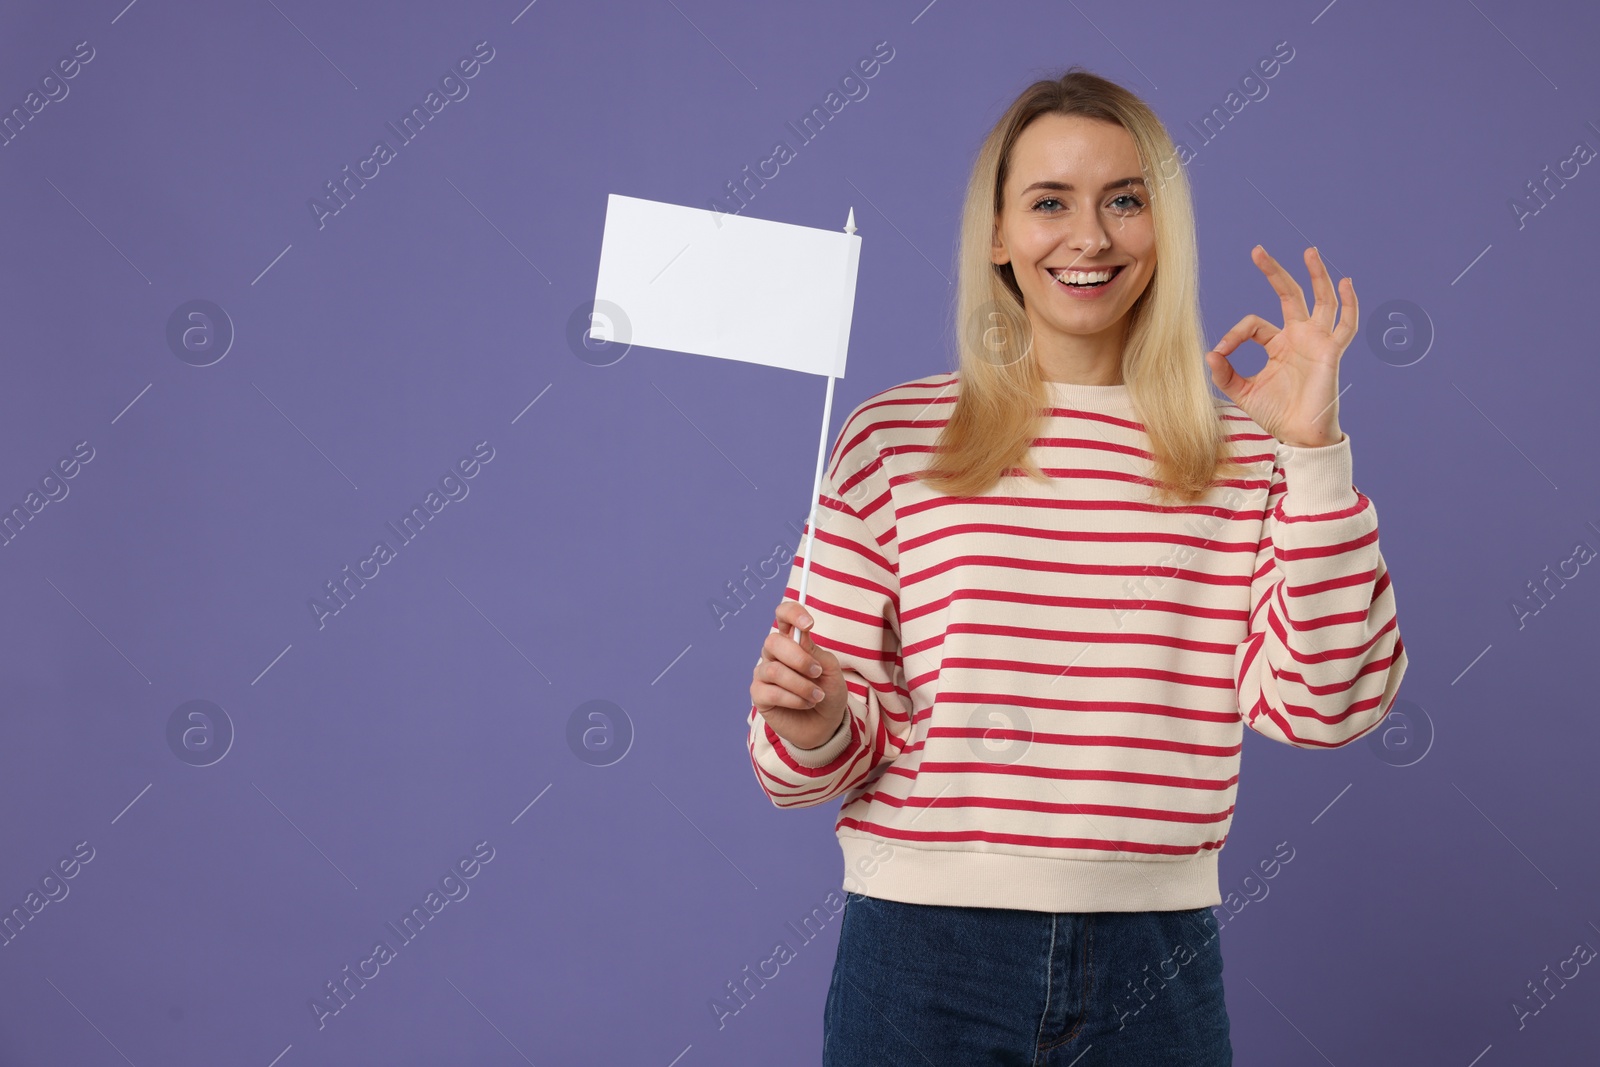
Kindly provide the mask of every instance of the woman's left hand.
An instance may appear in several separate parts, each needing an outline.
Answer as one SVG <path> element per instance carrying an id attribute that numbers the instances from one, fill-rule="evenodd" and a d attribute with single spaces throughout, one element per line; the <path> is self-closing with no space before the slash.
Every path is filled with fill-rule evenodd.
<path id="1" fill-rule="evenodd" d="M 1358 307 L 1352 280 L 1346 276 L 1340 283 L 1342 293 L 1337 295 L 1331 278 L 1315 248 L 1306 248 L 1305 259 L 1310 272 L 1316 304 L 1308 311 L 1299 283 L 1258 244 L 1252 250 L 1252 259 L 1280 297 L 1285 322 L 1281 328 L 1256 315 L 1248 315 L 1224 335 L 1205 358 L 1215 385 L 1235 404 L 1278 441 L 1296 447 L 1320 447 L 1338 443 L 1345 438 L 1337 423 L 1337 370 L 1340 357 L 1358 331 Z M 1246 340 L 1255 340 L 1267 350 L 1268 363 L 1249 379 L 1238 374 L 1226 357 Z"/>

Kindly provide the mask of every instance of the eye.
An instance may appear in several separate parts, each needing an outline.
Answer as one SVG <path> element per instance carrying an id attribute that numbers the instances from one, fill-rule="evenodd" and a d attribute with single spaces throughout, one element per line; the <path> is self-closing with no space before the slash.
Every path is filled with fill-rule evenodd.
<path id="1" fill-rule="evenodd" d="M 1134 215 L 1145 207 L 1144 201 L 1134 193 L 1122 193 L 1111 200 L 1111 208 L 1117 215 Z M 1035 212 L 1045 208 L 1044 213 L 1053 213 L 1064 208 L 1063 202 L 1057 197 L 1051 195 L 1042 197 L 1031 206 Z M 1046 210 L 1045 205 L 1055 205 Z"/>

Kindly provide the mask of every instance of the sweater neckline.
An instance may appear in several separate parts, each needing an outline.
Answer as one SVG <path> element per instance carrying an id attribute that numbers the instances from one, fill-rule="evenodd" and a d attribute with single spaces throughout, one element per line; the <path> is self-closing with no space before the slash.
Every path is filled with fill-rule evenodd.
<path id="1" fill-rule="evenodd" d="M 1093 407 L 1102 405 L 1124 407 L 1131 406 L 1131 396 L 1126 383 L 1114 385 L 1087 385 L 1046 380 L 1044 383 L 1053 402 L 1057 404 Z"/>

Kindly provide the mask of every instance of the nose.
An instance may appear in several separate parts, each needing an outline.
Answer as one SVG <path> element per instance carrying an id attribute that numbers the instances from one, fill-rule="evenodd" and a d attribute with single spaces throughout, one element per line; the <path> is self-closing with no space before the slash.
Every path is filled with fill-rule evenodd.
<path id="1" fill-rule="evenodd" d="M 1067 245 L 1082 258 L 1089 258 L 1111 247 L 1111 241 L 1097 213 L 1093 211 L 1079 211 L 1071 222 L 1067 238 Z"/>

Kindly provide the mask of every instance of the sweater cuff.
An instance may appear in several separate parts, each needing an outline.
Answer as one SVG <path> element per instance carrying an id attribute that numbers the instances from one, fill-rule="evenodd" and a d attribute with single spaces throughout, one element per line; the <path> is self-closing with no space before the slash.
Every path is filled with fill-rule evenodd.
<path id="1" fill-rule="evenodd" d="M 848 708 L 834 734 L 820 746 L 808 749 L 801 749 L 781 739 L 780 740 L 795 762 L 807 767 L 816 768 L 825 766 L 837 758 L 849 744 L 852 738 L 852 733 L 850 727 L 851 715 Z"/>
<path id="2" fill-rule="evenodd" d="M 1284 470 L 1286 487 L 1279 504 L 1286 516 L 1312 516 L 1346 509 L 1358 503 L 1359 498 L 1352 484 L 1353 463 L 1349 436 L 1346 432 L 1341 442 L 1314 448 L 1293 446 L 1278 442 L 1275 449 L 1278 465 Z"/>

